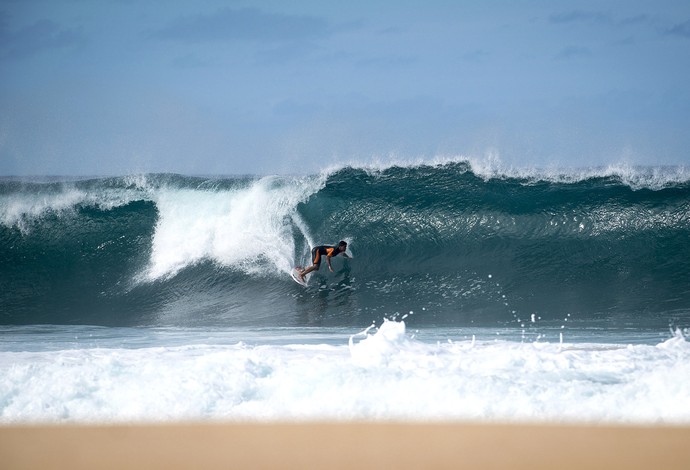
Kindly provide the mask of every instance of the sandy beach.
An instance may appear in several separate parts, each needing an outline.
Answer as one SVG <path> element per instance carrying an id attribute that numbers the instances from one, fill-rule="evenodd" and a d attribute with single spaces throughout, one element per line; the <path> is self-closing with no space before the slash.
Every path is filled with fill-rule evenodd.
<path id="1" fill-rule="evenodd" d="M 690 427 L 665 427 L 501 424 L 319 423 L 239 424 L 184 424 L 93 425 L 25 425 L 0 427 L 0 461 L 6 470 L 46 468 L 68 469 L 235 468 L 491 468 L 534 469 L 538 468 L 581 469 L 585 468 L 666 469 L 687 468 Z"/>

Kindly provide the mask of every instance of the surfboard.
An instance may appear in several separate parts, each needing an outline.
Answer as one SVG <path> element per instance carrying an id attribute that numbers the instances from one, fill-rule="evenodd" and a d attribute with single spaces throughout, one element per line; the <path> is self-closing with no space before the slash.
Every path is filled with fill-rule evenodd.
<path id="1" fill-rule="evenodd" d="M 290 275 L 293 280 L 297 283 L 304 287 L 307 287 L 307 282 L 302 280 L 300 277 L 299 270 L 303 269 L 300 267 L 296 267 L 291 271 Z"/>

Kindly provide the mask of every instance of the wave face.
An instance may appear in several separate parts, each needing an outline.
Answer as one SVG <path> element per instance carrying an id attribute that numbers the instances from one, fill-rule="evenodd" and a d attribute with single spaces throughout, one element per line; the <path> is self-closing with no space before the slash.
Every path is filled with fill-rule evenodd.
<path id="1" fill-rule="evenodd" d="M 309 177 L 190 177 L 166 175 L 69 180 L 0 180 L 0 323 L 5 324 L 89 324 L 111 326 L 353 326 L 403 316 L 408 326 L 491 326 L 580 322 L 636 328 L 686 326 L 690 318 L 690 177 L 683 168 L 636 168 L 557 171 L 502 171 L 458 161 L 431 165 L 393 166 L 382 168 L 345 167 Z M 291 267 L 308 261 L 310 246 L 342 240 L 348 240 L 353 260 L 333 259 L 334 274 L 324 267 L 312 277 L 306 290 L 288 278 Z"/>

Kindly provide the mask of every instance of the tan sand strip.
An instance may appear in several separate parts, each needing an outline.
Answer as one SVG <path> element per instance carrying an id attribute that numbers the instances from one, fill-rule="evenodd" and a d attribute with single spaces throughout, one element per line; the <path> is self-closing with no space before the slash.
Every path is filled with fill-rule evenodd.
<path id="1" fill-rule="evenodd" d="M 186 468 L 209 469 L 285 468 L 350 469 L 462 468 L 559 469 L 690 469 L 690 427 L 643 427 L 621 426 L 362 423 L 331 424 L 324 423 L 301 424 L 186 424 L 87 426 L 0 426 L 0 468 L 5 470 L 24 469 L 171 469 Z"/>

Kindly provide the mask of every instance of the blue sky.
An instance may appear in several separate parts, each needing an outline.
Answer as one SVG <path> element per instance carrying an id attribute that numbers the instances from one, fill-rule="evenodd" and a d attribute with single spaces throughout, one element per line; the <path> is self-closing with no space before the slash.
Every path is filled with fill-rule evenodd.
<path id="1" fill-rule="evenodd" d="M 311 173 L 336 163 L 396 160 L 413 161 L 443 157 L 499 158 L 505 164 L 519 166 L 575 166 L 620 163 L 657 165 L 690 163 L 690 1 L 416 1 L 380 2 L 268 1 L 0 0 L 0 175 L 64 174 L 85 175 L 172 172 L 188 174 Z"/>

